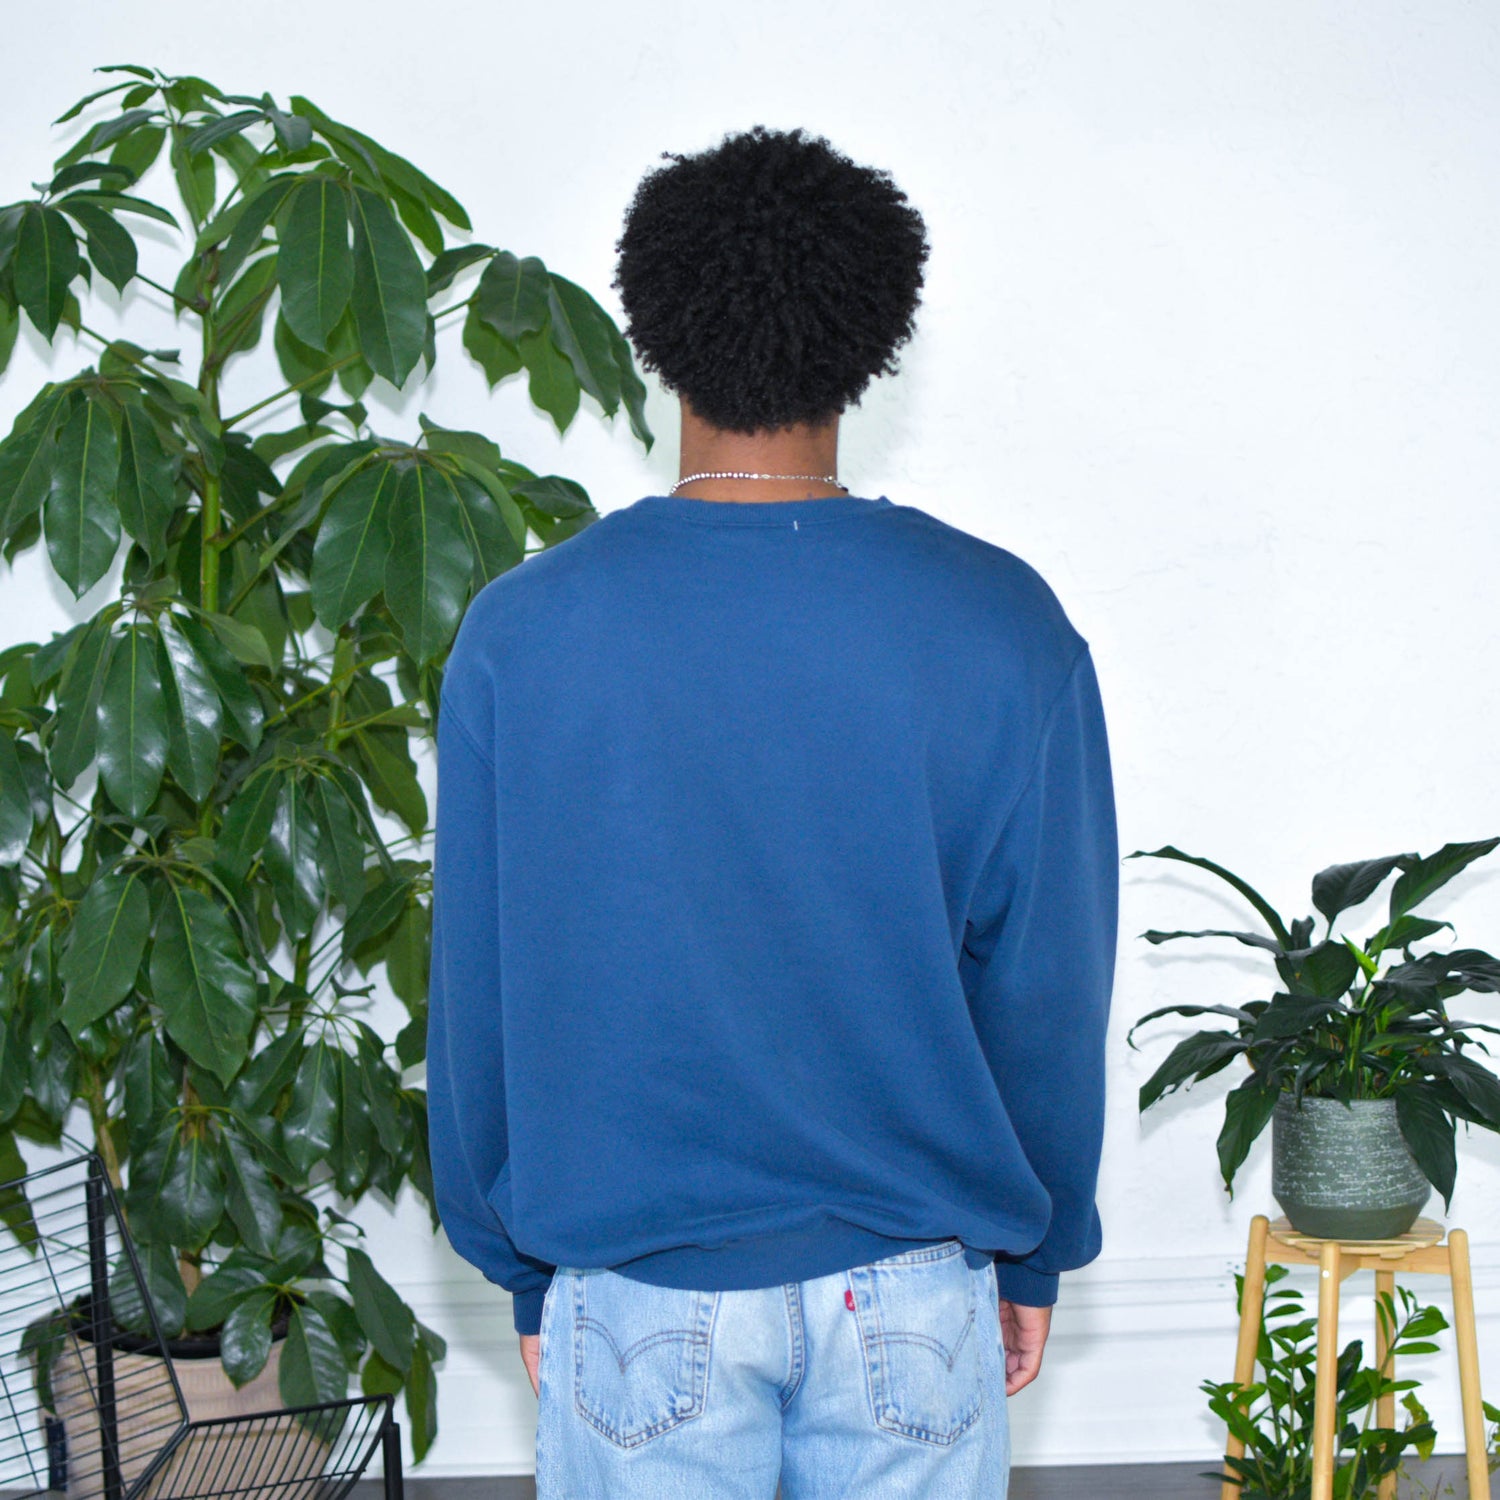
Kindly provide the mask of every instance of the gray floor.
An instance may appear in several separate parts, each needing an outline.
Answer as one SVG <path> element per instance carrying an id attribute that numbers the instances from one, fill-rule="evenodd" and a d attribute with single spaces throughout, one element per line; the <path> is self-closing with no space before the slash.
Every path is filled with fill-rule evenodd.
<path id="1" fill-rule="evenodd" d="M 1051 1467 L 1013 1470 L 1007 1500 L 1127 1500 L 1218 1500 L 1219 1489 L 1212 1480 L 1198 1476 L 1214 1466 L 1211 1459 L 1201 1462 L 1108 1467 L 1102 1466 Z M 422 1479 L 413 1475 L 405 1483 L 405 1500 L 535 1500 L 535 1487 L 531 1478 Z M 1418 1488 L 1402 1490 L 1403 1500 L 1460 1500 L 1468 1495 L 1462 1456 L 1437 1456 L 1426 1465 L 1412 1466 L 1420 1482 Z M 356 1486 L 357 1500 L 382 1500 L 379 1483 Z M 1451 1491 L 1443 1488 L 1444 1480 L 1451 1484 Z"/>

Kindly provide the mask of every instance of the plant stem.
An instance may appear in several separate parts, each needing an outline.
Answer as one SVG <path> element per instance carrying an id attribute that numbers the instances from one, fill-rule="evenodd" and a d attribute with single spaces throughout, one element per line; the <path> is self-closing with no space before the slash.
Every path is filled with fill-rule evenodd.
<path id="1" fill-rule="evenodd" d="M 122 1180 L 118 1156 L 110 1129 L 103 1081 L 98 1071 L 91 1068 L 87 1074 L 87 1102 L 94 1134 L 95 1144 L 104 1163 L 110 1182 L 117 1191 L 122 1188 Z"/>
<path id="2" fill-rule="evenodd" d="M 134 279 L 165 295 L 181 308 L 190 311 L 199 311 L 194 303 L 172 290 L 137 271 Z"/>

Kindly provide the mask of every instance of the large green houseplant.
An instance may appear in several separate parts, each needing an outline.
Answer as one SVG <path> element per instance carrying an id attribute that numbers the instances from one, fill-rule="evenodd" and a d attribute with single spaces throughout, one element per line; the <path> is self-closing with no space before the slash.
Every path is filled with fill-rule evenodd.
<path id="1" fill-rule="evenodd" d="M 37 391 L 0 447 L 0 544 L 8 561 L 37 544 L 75 599 L 91 591 L 126 547 L 120 587 L 65 633 L 0 651 L 0 1180 L 23 1171 L 18 1140 L 58 1145 L 78 1103 L 124 1202 L 167 1333 L 217 1329 L 224 1370 L 240 1385 L 263 1368 L 280 1327 L 280 1394 L 291 1404 L 341 1398 L 356 1371 L 366 1391 L 403 1389 L 419 1460 L 437 1429 L 432 1363 L 444 1346 L 391 1288 L 341 1207 L 410 1185 L 432 1205 L 423 1091 L 404 1075 L 422 1063 L 429 942 L 428 812 L 410 749 L 433 732 L 445 653 L 473 593 L 524 557 L 528 532 L 550 546 L 597 517 L 578 483 L 533 472 L 485 437 L 422 418 L 418 435 L 380 434 L 361 398 L 376 376 L 397 386 L 432 366 L 451 323 L 492 386 L 524 371 L 532 400 L 565 431 L 586 391 L 610 416 L 621 406 L 648 449 L 643 389 L 622 334 L 590 295 L 537 260 L 448 236 L 471 229 L 463 207 L 415 166 L 304 100 L 226 94 L 202 79 L 122 65 L 109 86 L 61 116 L 82 131 L 32 196 L 0 210 L 0 372 L 10 357 L 22 314 L 43 338 L 92 348 L 93 363 Z M 80 302 L 105 282 L 154 329 L 165 301 L 179 318 L 180 350 L 96 334 Z M 399 1035 L 383 1038 L 363 1015 L 377 968 L 408 1011 Z M 181 244 L 180 270 L 148 275 L 133 231 L 145 224 L 152 255 Z M 8 1230 L 28 1236 L 27 1205 L 6 1199 Z M 141 186 L 146 174 L 174 188 L 175 212 Z"/>
<path id="2" fill-rule="evenodd" d="M 1267 930 L 1149 931 L 1142 935 L 1154 945 L 1185 938 L 1229 938 L 1270 955 L 1281 985 L 1269 998 L 1230 1004 L 1171 1004 L 1143 1016 L 1130 1031 L 1162 1016 L 1222 1016 L 1229 1025 L 1197 1032 L 1178 1042 L 1139 1091 L 1141 1111 L 1183 1085 L 1210 1077 L 1239 1061 L 1248 1073 L 1228 1094 L 1217 1154 L 1227 1189 L 1252 1144 L 1278 1109 L 1295 1109 L 1304 1098 L 1341 1101 L 1392 1101 L 1401 1137 L 1426 1180 L 1450 1201 L 1456 1177 L 1455 1120 L 1500 1130 L 1500 1080 L 1467 1050 L 1487 1051 L 1478 1034 L 1500 1031 L 1495 1025 L 1451 1018 L 1446 1003 L 1459 993 L 1500 991 L 1500 960 L 1473 948 L 1413 952 L 1451 923 L 1418 915 L 1414 909 L 1461 871 L 1500 844 L 1493 839 L 1447 845 L 1427 857 L 1409 853 L 1330 866 L 1312 879 L 1312 904 L 1328 925 L 1318 937 L 1312 915 L 1287 923 L 1257 890 L 1222 866 L 1170 846 L 1128 855 L 1186 862 L 1216 875 L 1250 903 Z M 1397 871 L 1384 923 L 1363 943 L 1332 933 L 1337 917 L 1367 900 Z"/>

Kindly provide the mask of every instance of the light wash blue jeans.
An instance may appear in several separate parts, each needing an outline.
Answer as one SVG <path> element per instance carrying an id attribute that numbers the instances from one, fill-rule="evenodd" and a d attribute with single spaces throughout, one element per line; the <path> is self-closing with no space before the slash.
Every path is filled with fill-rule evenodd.
<path id="1" fill-rule="evenodd" d="M 956 1238 L 811 1280 L 752 1290 L 694 1291 L 648 1285 L 603 1268 L 558 1268 L 542 1307 L 536 1468 L 537 1500 L 775 1500 L 812 1500 L 1006 1500 L 1010 1441 L 998 1292 L 993 1267 L 969 1268 Z"/>

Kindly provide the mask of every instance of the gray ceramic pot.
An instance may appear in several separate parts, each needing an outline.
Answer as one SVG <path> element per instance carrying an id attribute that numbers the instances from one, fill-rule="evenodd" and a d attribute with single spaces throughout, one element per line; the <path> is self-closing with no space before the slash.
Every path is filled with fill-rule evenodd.
<path id="1" fill-rule="evenodd" d="M 1410 1229 L 1430 1195 L 1431 1188 L 1401 1135 L 1393 1099 L 1342 1101 L 1304 1096 L 1299 1109 L 1293 1107 L 1291 1094 L 1282 1093 L 1273 1112 L 1273 1195 L 1297 1231 L 1320 1237 L 1358 1240 L 1392 1238 Z"/>

